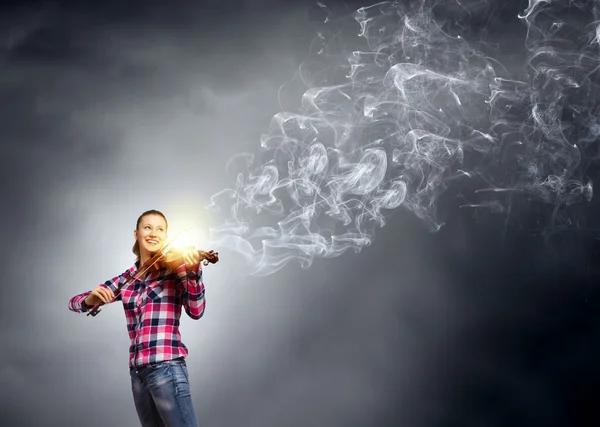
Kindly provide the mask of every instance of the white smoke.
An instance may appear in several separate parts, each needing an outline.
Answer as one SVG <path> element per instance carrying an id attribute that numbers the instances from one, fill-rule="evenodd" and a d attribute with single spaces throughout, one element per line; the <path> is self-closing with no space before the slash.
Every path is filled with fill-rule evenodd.
<path id="1" fill-rule="evenodd" d="M 253 275 L 272 274 L 293 259 L 307 269 L 315 257 L 335 257 L 350 249 L 357 251 L 371 242 L 375 228 L 385 226 L 385 217 L 398 208 L 408 209 L 434 231 L 444 225 L 436 206 L 440 196 L 450 188 L 471 188 L 470 200 L 455 203 L 465 208 L 486 209 L 494 213 L 506 213 L 514 203 L 530 200 L 549 206 L 553 223 L 570 222 L 567 206 L 592 199 L 592 185 L 584 173 L 597 156 L 596 142 L 600 133 L 597 105 L 600 25 L 595 22 L 596 2 L 570 1 L 531 1 L 519 17 L 526 30 L 527 61 L 511 72 L 494 53 L 493 46 L 468 32 L 469 20 L 483 9 L 480 2 L 443 3 L 446 13 L 435 13 L 441 6 L 425 0 L 409 6 L 399 2 L 385 2 L 358 9 L 353 15 L 353 35 L 347 36 L 346 21 L 332 19 L 333 13 L 324 6 L 331 35 L 318 34 L 322 49 L 299 70 L 307 89 L 296 112 L 281 112 L 273 117 L 269 130 L 261 137 L 259 154 L 242 154 L 236 160 L 242 165 L 233 187 L 214 194 L 211 205 L 225 221 L 210 230 L 211 247 L 235 251 L 246 259 Z"/>

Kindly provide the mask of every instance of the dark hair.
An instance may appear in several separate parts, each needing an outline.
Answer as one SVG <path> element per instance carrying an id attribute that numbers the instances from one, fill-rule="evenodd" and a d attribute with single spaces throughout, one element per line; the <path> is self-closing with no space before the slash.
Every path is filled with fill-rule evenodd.
<path id="1" fill-rule="evenodd" d="M 139 228 L 140 223 L 143 218 L 148 215 L 158 215 L 162 217 L 165 221 L 166 222 L 168 228 L 168 223 L 166 218 L 164 214 L 161 212 L 157 210 L 148 210 L 141 214 L 137 220 L 136 225 L 136 230 L 140 229 Z M 140 254 L 138 241 L 136 240 L 133 246 L 132 250 L 135 255 L 139 259 Z"/>

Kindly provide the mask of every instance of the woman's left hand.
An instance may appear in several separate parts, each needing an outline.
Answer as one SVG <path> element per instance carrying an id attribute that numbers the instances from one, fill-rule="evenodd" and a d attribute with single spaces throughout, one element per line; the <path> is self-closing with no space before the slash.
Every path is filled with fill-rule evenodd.
<path id="1" fill-rule="evenodd" d="M 192 268 L 196 266 L 200 263 L 201 259 L 200 255 L 197 250 L 193 247 L 190 247 L 183 250 L 183 259 L 185 264 L 187 268 Z"/>

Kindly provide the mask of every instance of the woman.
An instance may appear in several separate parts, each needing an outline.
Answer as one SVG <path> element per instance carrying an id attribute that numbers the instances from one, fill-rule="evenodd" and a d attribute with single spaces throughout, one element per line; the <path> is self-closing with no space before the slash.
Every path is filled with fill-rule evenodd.
<path id="1" fill-rule="evenodd" d="M 165 244 L 167 233 L 167 220 L 161 212 L 154 210 L 145 211 L 138 219 L 134 233 L 135 242 L 133 251 L 137 258 L 135 264 L 123 273 L 101 284 L 94 289 L 72 297 L 68 304 L 70 310 L 79 313 L 84 313 L 90 310 L 94 305 L 113 301 L 117 287 L 131 276 L 136 278 L 117 293 L 116 300 L 122 300 L 127 320 L 127 328 L 130 339 L 129 366 L 135 405 L 142 427 L 197 427 L 198 423 L 195 414 L 190 393 L 189 376 L 185 360 L 188 350 L 181 340 L 179 328 L 182 305 L 188 316 L 199 320 L 205 312 L 205 291 L 199 254 L 194 248 L 185 251 L 182 264 L 175 269 L 153 268 L 142 277 L 137 277 L 135 272 Z"/>

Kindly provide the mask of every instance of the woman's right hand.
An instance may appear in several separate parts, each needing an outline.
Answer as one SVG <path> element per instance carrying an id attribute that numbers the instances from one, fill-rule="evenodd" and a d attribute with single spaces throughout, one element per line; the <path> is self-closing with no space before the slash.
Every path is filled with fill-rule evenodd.
<path id="1" fill-rule="evenodd" d="M 104 286 L 100 285 L 91 291 L 91 293 L 86 297 L 85 301 L 86 305 L 90 306 L 94 306 L 102 303 L 106 304 L 110 302 L 114 299 L 114 295 L 113 291 Z"/>

